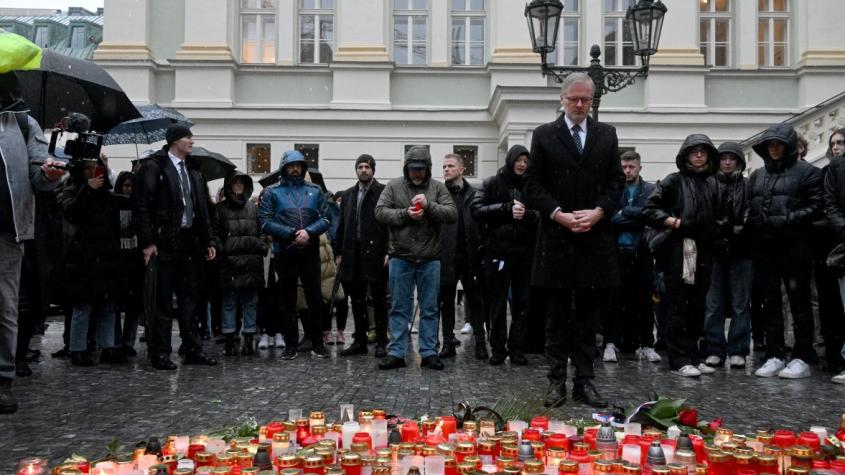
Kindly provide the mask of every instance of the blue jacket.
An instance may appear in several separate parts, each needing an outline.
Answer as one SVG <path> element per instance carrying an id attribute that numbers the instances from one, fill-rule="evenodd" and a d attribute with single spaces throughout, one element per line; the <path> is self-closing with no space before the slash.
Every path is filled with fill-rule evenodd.
<path id="1" fill-rule="evenodd" d="M 279 183 L 266 189 L 261 199 L 258 216 L 261 233 L 273 236 L 274 242 L 274 254 L 279 255 L 283 252 L 300 252 L 305 249 L 319 250 L 319 236 L 328 230 L 330 223 L 327 217 L 327 202 L 320 188 L 316 185 L 305 182 L 303 178 L 307 169 L 307 164 L 301 153 L 294 151 L 287 151 L 283 157 L 281 165 L 282 177 Z M 304 228 L 311 237 L 305 248 L 300 248 L 294 244 L 296 232 Z M 302 176 L 292 177 L 286 173 L 285 167 L 293 163 L 301 163 L 303 167 Z"/>
<path id="2" fill-rule="evenodd" d="M 618 212 L 611 219 L 611 221 L 617 241 L 617 245 L 621 245 L 620 237 L 623 233 L 627 233 L 630 237 L 633 244 L 632 248 L 639 248 L 641 235 L 643 230 L 646 225 L 646 221 L 642 213 L 644 205 L 656 186 L 640 178 L 633 195 L 633 198 L 629 204 L 627 197 L 627 186 L 623 191 L 618 204 Z"/>

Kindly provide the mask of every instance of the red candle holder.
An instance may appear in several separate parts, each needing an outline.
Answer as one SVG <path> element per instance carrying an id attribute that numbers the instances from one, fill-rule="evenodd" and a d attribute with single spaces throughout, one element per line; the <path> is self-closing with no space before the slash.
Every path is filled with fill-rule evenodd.
<path id="1" fill-rule="evenodd" d="M 274 435 L 285 430 L 285 426 L 282 422 L 274 421 L 267 424 L 265 432 L 267 439 L 272 440 Z"/>
<path id="2" fill-rule="evenodd" d="M 402 424 L 401 433 L 403 443 L 414 443 L 419 438 L 420 434 L 420 429 L 415 421 L 407 421 Z"/>
<path id="3" fill-rule="evenodd" d="M 352 444 L 361 443 L 367 443 L 368 450 L 372 450 L 372 439 L 369 433 L 363 432 L 358 432 L 353 435 Z"/>
<path id="4" fill-rule="evenodd" d="M 441 428 L 441 432 L 444 438 L 448 439 L 450 434 L 456 433 L 457 429 L 457 421 L 454 416 L 442 416 L 440 426 Z"/>
<path id="5" fill-rule="evenodd" d="M 528 428 L 523 431 L 522 440 L 535 441 L 541 441 L 541 432 L 537 429 Z"/>
<path id="6" fill-rule="evenodd" d="M 533 418 L 532 418 L 529 425 L 533 428 L 541 429 L 544 431 L 548 431 L 549 427 L 549 421 L 548 417 L 544 416 L 538 416 Z"/>
<path id="7" fill-rule="evenodd" d="M 780 429 L 782 430 L 776 430 L 772 440 L 772 444 L 778 446 L 782 448 L 786 448 L 795 445 L 795 441 L 796 439 L 795 435 L 792 431 L 786 430 Z"/>
<path id="8" fill-rule="evenodd" d="M 820 448 L 820 440 L 817 434 L 813 432 L 801 432 L 796 443 L 799 445 L 809 446 L 814 452 L 818 452 Z"/>
<path id="9" fill-rule="evenodd" d="M 545 442 L 547 448 L 555 448 L 569 451 L 569 441 L 565 435 L 557 433 L 553 433 L 547 437 Z"/>

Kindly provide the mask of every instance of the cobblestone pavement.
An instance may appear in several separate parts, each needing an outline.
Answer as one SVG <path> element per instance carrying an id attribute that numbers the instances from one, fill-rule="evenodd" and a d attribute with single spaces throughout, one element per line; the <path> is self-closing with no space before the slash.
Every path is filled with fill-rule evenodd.
<path id="1" fill-rule="evenodd" d="M 409 358 L 409 368 L 380 373 L 373 355 L 321 360 L 304 354 L 292 361 L 282 361 L 279 350 L 270 349 L 252 357 L 222 357 L 222 345 L 207 343 L 207 351 L 221 359 L 219 367 L 181 366 L 174 372 L 156 371 L 147 363 L 144 350 L 127 366 L 98 365 L 92 368 L 73 367 L 68 360 L 54 360 L 48 355 L 61 347 L 62 322 L 52 321 L 45 337 L 34 345 L 46 356 L 33 367 L 35 375 L 17 380 L 13 388 L 21 406 L 17 414 L 0 416 L 0 473 L 11 473 L 17 460 L 26 456 L 44 456 L 53 464 L 75 452 L 91 457 L 104 455 L 106 446 L 114 437 L 128 446 L 151 435 L 196 434 L 231 425 L 242 415 L 254 416 L 259 422 L 285 417 L 291 408 L 326 411 L 329 420 L 336 418 L 341 403 L 352 403 L 357 408 L 378 408 L 406 416 L 450 413 L 455 404 L 465 400 L 478 405 L 518 399 L 538 405 L 547 388 L 547 365 L 542 355 L 529 355 L 530 366 L 491 366 L 472 357 L 469 335 L 460 336 L 464 341 L 456 358 L 447 360 L 447 369 L 441 372 L 420 369 L 418 357 Z M 829 383 L 830 375 L 816 371 L 810 379 L 793 381 L 755 378 L 752 367 L 741 371 L 724 369 L 695 380 L 670 375 L 667 362 L 656 365 L 626 355 L 618 364 L 597 362 L 595 384 L 603 395 L 623 408 L 648 400 L 653 393 L 686 398 L 707 419 L 724 416 L 726 425 L 748 432 L 758 427 L 786 427 L 806 430 L 812 423 L 834 428 L 845 409 L 845 387 Z M 565 418 L 590 417 L 590 408 L 569 402 L 556 415 Z"/>

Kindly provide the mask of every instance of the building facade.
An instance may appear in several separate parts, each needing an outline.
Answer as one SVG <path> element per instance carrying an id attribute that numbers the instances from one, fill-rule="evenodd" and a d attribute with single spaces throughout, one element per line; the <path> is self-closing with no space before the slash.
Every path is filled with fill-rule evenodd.
<path id="1" fill-rule="evenodd" d="M 92 12 L 80 7 L 70 7 L 66 13 L 60 10 L 17 8 L 0 8 L 0 27 L 8 32 L 19 34 L 41 47 L 51 49 L 62 54 L 82 59 L 91 59 L 93 53 L 102 39 L 103 21 L 102 9 Z"/>
<path id="2" fill-rule="evenodd" d="M 539 58 L 531 49 L 522 0 L 105 0 L 104 37 L 93 57 L 115 77 L 133 101 L 175 107 L 195 122 L 195 141 L 230 158 L 256 177 L 276 168 L 283 151 L 298 147 L 323 172 L 330 190 L 352 184 L 354 158 L 366 152 L 378 159 L 377 178 L 385 179 L 400 175 L 403 151 L 415 144 L 429 145 L 438 175 L 443 155 L 457 151 L 466 157 L 469 175 L 481 178 L 493 174 L 503 161 L 506 150 L 514 144 L 529 144 L 535 126 L 555 119 L 559 112 L 559 87 L 540 74 Z M 664 0 L 668 9 L 658 53 L 652 58 L 649 78 L 603 98 L 600 119 L 617 127 L 621 146 L 638 150 L 644 160 L 644 177 L 654 180 L 673 170 L 676 151 L 687 134 L 702 131 L 718 142 L 747 139 L 767 126 L 806 111 L 845 90 L 845 34 L 837 18 L 841 0 Z M 601 45 L 604 65 L 636 65 L 623 19 L 631 0 L 566 0 L 555 63 L 588 65 L 590 46 Z M 811 131 L 811 159 L 822 156 L 829 128 L 845 125 L 845 117 L 834 116 Z M 109 153 L 123 166 L 136 153 L 132 145 L 109 148 Z"/>

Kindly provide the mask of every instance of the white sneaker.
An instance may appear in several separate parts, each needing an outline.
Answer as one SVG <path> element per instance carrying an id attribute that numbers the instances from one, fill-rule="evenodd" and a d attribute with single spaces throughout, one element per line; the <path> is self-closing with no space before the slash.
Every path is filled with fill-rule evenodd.
<path id="1" fill-rule="evenodd" d="M 276 333 L 274 339 L 274 346 L 277 348 L 285 348 L 285 342 L 282 334 L 278 333 Z"/>
<path id="2" fill-rule="evenodd" d="M 697 367 L 697 368 L 701 374 L 712 374 L 716 372 L 716 370 L 712 367 L 704 363 L 700 363 Z"/>
<path id="3" fill-rule="evenodd" d="M 722 362 L 721 358 L 715 355 L 711 355 L 706 358 L 704 362 L 707 365 L 713 367 L 721 366 L 723 362 Z"/>
<path id="4" fill-rule="evenodd" d="M 661 361 L 661 356 L 652 348 L 648 347 L 644 347 L 636 350 L 636 354 L 640 360 L 646 358 L 649 362 L 656 363 Z"/>
<path id="5" fill-rule="evenodd" d="M 618 362 L 617 355 L 617 349 L 613 343 L 608 343 L 605 347 L 603 358 L 603 362 Z"/>
<path id="6" fill-rule="evenodd" d="M 463 334 L 471 334 L 473 331 L 472 325 L 468 322 L 461 328 L 460 333 Z"/>
<path id="7" fill-rule="evenodd" d="M 762 367 L 755 371 L 755 376 L 768 378 L 776 376 L 785 366 L 783 360 L 776 358 L 771 358 L 766 361 Z"/>
<path id="8" fill-rule="evenodd" d="M 746 367 L 747 362 L 745 356 L 734 355 L 729 358 L 729 364 L 731 368 L 742 368 Z"/>
<path id="9" fill-rule="evenodd" d="M 701 376 L 701 371 L 695 367 L 691 365 L 686 365 L 681 368 L 677 370 L 673 370 L 672 373 L 673 374 L 685 377 L 697 377 Z"/>
<path id="10" fill-rule="evenodd" d="M 832 377 L 831 380 L 833 383 L 840 384 L 845 384 L 845 371 L 843 371 L 843 372 L 837 375 Z"/>
<path id="11" fill-rule="evenodd" d="M 792 359 L 783 370 L 778 373 L 778 377 L 788 379 L 800 379 L 810 377 L 811 373 L 809 365 L 808 365 L 800 359 Z"/>
<path id="12" fill-rule="evenodd" d="M 269 338 L 267 334 L 261 334 L 261 336 L 258 345 L 258 349 L 263 350 L 268 348 L 269 346 Z"/>

